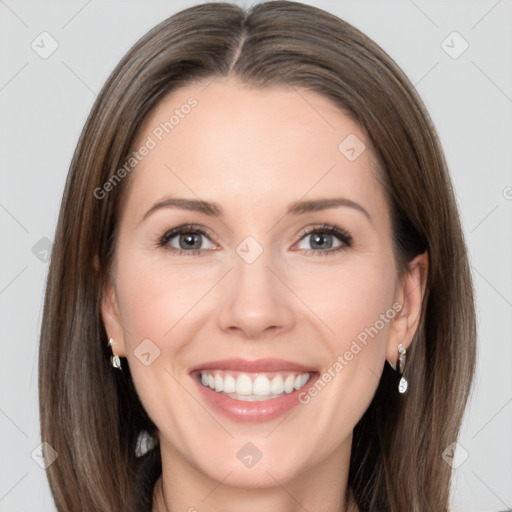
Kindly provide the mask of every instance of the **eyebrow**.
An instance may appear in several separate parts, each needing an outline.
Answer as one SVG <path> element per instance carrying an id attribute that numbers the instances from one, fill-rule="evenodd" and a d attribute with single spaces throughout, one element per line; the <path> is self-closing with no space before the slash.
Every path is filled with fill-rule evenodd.
<path id="1" fill-rule="evenodd" d="M 222 217 L 224 212 L 221 206 L 217 203 L 202 200 L 179 198 L 165 198 L 152 206 L 144 215 L 141 221 L 143 221 L 153 213 L 158 210 L 164 208 L 173 208 L 194 211 L 210 216 L 215 216 Z M 372 218 L 367 210 L 358 203 L 346 198 L 327 198 L 322 199 L 303 201 L 297 201 L 289 205 L 285 214 L 292 214 L 296 215 L 338 207 L 350 207 L 364 214 L 367 219 L 372 223 Z"/>

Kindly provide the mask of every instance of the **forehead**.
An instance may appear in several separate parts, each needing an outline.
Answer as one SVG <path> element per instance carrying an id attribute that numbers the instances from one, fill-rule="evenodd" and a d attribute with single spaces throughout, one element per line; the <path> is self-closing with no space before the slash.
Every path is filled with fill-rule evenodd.
<path id="1" fill-rule="evenodd" d="M 150 148 L 140 160 L 130 178 L 133 182 L 129 193 L 138 203 L 156 199 L 163 194 L 190 197 L 198 196 L 205 200 L 222 201 L 228 211 L 230 204 L 259 208 L 263 199 L 267 208 L 280 207 L 306 195 L 312 198 L 341 194 L 369 204 L 376 201 L 375 195 L 382 195 L 376 177 L 376 163 L 368 141 L 359 125 L 328 99 L 314 92 L 286 85 L 269 88 L 255 88 L 231 79 L 217 78 L 212 81 L 188 85 L 169 94 L 146 116 L 139 130 L 133 148 L 134 152 L 146 145 Z"/>

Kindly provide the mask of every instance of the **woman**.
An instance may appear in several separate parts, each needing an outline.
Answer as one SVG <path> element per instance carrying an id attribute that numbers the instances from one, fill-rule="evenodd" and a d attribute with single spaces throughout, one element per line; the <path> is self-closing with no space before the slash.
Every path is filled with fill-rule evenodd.
<path id="1" fill-rule="evenodd" d="M 58 510 L 183 510 L 448 511 L 451 468 L 440 455 L 457 437 L 475 366 L 475 313 L 465 243 L 444 157 L 428 114 L 410 82 L 385 52 L 351 25 L 319 9 L 298 3 L 277 1 L 256 5 L 247 11 L 228 3 L 209 3 L 183 10 L 152 29 L 122 59 L 98 96 L 74 154 L 63 197 L 48 278 L 41 337 L 39 390 L 42 438 L 60 454 L 46 470 Z"/>

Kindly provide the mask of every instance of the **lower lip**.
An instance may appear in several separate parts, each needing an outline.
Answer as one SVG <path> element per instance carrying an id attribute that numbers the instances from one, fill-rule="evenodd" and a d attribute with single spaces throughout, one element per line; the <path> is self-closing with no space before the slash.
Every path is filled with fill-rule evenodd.
<path id="1" fill-rule="evenodd" d="M 276 398 L 262 401 L 249 402 L 237 400 L 216 392 L 205 386 L 196 378 L 192 377 L 199 387 L 203 397 L 212 408 L 233 421 L 240 422 L 264 422 L 273 420 L 287 413 L 300 404 L 298 397 L 300 393 L 306 391 L 318 378 L 318 373 L 313 373 L 307 383 L 301 388 L 290 393 L 285 393 Z"/>

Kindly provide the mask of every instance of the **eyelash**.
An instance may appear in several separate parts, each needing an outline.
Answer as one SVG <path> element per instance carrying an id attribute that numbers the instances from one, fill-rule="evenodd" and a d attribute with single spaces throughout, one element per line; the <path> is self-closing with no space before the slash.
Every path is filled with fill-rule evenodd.
<path id="1" fill-rule="evenodd" d="M 336 226 L 328 224 L 323 224 L 314 228 L 301 231 L 298 235 L 300 240 L 308 235 L 317 234 L 326 234 L 336 236 L 342 242 L 340 246 L 333 249 L 326 250 L 310 249 L 300 249 L 308 255 L 312 252 L 312 255 L 329 255 L 346 249 L 352 246 L 353 240 L 353 236 L 349 230 L 339 228 Z M 197 225 L 191 224 L 187 224 L 172 229 L 166 232 L 160 239 L 157 244 L 158 247 L 162 247 L 179 256 L 185 255 L 190 256 L 196 255 L 200 256 L 205 253 L 206 249 L 193 250 L 189 251 L 181 249 L 177 249 L 168 245 L 169 241 L 177 235 L 186 234 L 199 234 L 209 238 L 209 231 Z"/>

